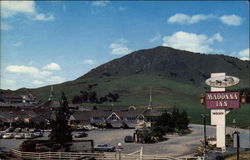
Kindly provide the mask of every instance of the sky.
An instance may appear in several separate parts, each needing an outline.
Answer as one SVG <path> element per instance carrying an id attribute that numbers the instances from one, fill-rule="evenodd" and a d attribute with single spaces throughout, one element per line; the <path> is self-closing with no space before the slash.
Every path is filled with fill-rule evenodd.
<path id="1" fill-rule="evenodd" d="M 123 56 L 137 50 L 153 48 L 159 46 L 165 46 L 195 52 L 209 54 L 221 54 L 236 57 L 242 60 L 249 60 L 249 3 L 245 1 L 174 1 L 65 1 L 1 1 L 1 79 L 0 88 L 3 89 L 34 88 L 60 83 L 76 79 L 96 67 L 109 61 Z"/>

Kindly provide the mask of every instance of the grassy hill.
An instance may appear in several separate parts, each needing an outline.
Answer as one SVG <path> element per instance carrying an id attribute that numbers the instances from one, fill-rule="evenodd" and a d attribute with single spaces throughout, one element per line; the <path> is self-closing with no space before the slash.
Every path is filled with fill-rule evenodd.
<path id="1" fill-rule="evenodd" d="M 203 112 L 203 107 L 199 102 L 199 96 L 206 91 L 210 91 L 209 86 L 205 85 L 204 81 L 210 77 L 210 73 L 222 72 L 226 72 L 227 75 L 232 75 L 240 78 L 240 84 L 226 89 L 236 89 L 249 88 L 249 61 L 243 61 L 236 58 L 223 55 L 209 55 L 189 52 L 160 46 L 155 48 L 136 51 L 118 59 L 113 60 L 94 69 L 75 80 L 56 85 L 54 85 L 54 91 L 58 96 L 63 90 L 70 99 L 75 95 L 79 95 L 81 90 L 86 90 L 89 84 L 98 84 L 92 90 L 96 91 L 98 96 L 102 96 L 110 92 L 117 92 L 120 96 L 120 100 L 114 104 L 116 108 L 126 107 L 132 105 L 140 107 L 144 107 L 148 104 L 149 94 L 149 87 L 152 87 L 153 101 L 157 108 L 164 110 L 166 109 L 170 109 L 174 106 L 187 110 L 193 123 L 201 123 L 202 121 L 200 114 Z M 234 110 L 227 116 L 229 124 L 232 120 L 235 117 L 238 124 L 244 127 L 249 125 L 249 105 L 243 105 L 241 109 Z M 24 93 L 31 92 L 40 99 L 44 101 L 48 98 L 50 91 L 50 86 L 40 87 L 42 88 L 30 89 L 23 88 L 16 91 L 19 93 Z M 111 107 L 110 103 L 99 105 L 102 107 Z"/>

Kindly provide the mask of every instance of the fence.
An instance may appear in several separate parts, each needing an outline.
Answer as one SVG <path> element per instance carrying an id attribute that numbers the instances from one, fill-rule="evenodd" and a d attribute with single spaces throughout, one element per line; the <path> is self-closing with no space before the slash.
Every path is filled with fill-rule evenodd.
<path id="1" fill-rule="evenodd" d="M 116 153 L 95 153 L 75 152 L 23 152 L 16 150 L 12 150 L 13 155 L 16 157 L 26 159 L 44 159 L 48 160 L 59 159 L 67 159 L 71 160 L 78 159 L 83 158 L 81 159 L 93 157 L 97 160 L 203 160 L 203 158 L 195 157 L 185 157 L 177 158 L 171 157 L 168 155 L 163 155 L 165 154 L 159 155 L 145 155 L 125 154 L 121 153 L 121 154 L 114 152 Z"/>

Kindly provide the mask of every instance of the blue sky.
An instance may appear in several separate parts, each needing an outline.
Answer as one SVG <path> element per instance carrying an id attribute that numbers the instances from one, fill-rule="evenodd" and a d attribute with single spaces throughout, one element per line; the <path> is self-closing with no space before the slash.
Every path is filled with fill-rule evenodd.
<path id="1" fill-rule="evenodd" d="M 249 3 L 246 1 L 228 1 L 230 2 L 208 1 L 202 2 L 196 1 L 192 2 L 164 1 L 140 1 L 136 2 L 116 1 L 94 1 L 90 2 L 84 1 L 54 1 L 43 2 L 41 1 L 1 1 L 1 88 L 6 89 L 17 89 L 22 87 L 33 88 L 73 80 L 86 73 L 92 69 L 106 62 L 123 56 L 131 52 L 141 49 L 147 49 L 162 45 L 185 50 L 209 54 L 223 54 L 236 57 L 243 60 L 249 60 Z"/>

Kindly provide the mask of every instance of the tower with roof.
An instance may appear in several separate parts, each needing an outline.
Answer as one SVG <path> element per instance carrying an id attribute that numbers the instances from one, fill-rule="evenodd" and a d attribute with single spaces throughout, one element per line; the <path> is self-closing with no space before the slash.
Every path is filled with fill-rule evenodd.
<path id="1" fill-rule="evenodd" d="M 49 98 L 47 99 L 50 101 L 55 99 L 53 89 L 53 85 L 51 85 L 51 89 Z"/>
<path id="2" fill-rule="evenodd" d="M 152 98 L 152 87 L 150 87 L 150 91 L 149 104 L 147 109 L 153 109 Z"/>

